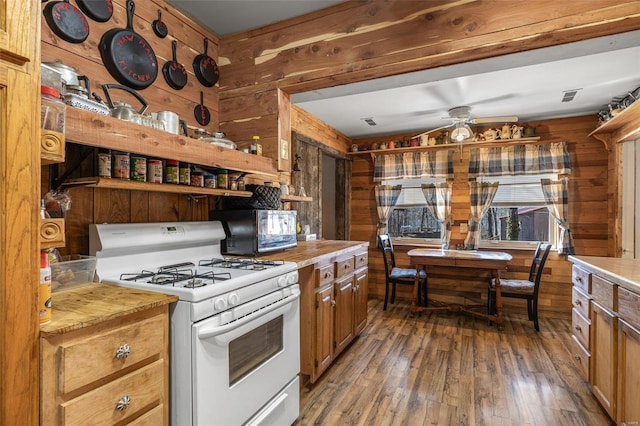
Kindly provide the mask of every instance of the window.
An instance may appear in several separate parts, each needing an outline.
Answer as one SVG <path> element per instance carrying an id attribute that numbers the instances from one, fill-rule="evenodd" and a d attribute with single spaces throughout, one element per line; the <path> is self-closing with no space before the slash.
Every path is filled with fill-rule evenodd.
<path id="1" fill-rule="evenodd" d="M 557 174 L 541 174 L 539 175 L 486 177 L 477 179 L 481 181 L 498 181 L 500 184 L 491 206 L 481 221 L 481 234 L 480 238 L 485 244 L 509 241 L 509 244 L 521 245 L 541 241 L 555 241 L 556 231 L 557 226 L 546 205 L 539 180 L 546 178 L 557 180 Z"/>
<path id="2" fill-rule="evenodd" d="M 444 182 L 444 179 L 430 178 L 423 178 L 421 179 L 405 179 L 389 180 L 383 181 L 384 184 L 393 185 L 402 185 L 402 189 L 397 202 L 392 211 L 388 221 L 388 233 L 393 238 L 408 238 L 426 240 L 440 240 L 440 224 L 431 213 L 426 203 L 421 187 L 422 184 Z"/>

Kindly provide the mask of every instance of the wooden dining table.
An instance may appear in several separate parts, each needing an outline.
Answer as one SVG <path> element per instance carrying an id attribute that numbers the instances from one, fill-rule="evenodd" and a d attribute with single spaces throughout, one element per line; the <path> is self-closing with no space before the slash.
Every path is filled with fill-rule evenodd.
<path id="1" fill-rule="evenodd" d="M 507 268 L 508 263 L 513 259 L 509 253 L 490 251 L 460 250 L 450 250 L 418 248 L 410 250 L 408 254 L 410 261 L 417 269 L 416 279 L 414 283 L 412 300 L 410 311 L 413 315 L 418 312 L 436 310 L 447 310 L 451 312 L 464 312 L 493 321 L 502 329 L 503 319 L 500 279 L 500 273 Z M 427 299 L 425 307 L 417 304 L 420 271 L 425 269 L 433 266 L 455 268 L 471 268 L 489 271 L 495 280 L 495 288 L 496 314 L 490 314 L 484 305 L 463 305 Z M 484 308 L 484 312 L 477 309 Z"/>

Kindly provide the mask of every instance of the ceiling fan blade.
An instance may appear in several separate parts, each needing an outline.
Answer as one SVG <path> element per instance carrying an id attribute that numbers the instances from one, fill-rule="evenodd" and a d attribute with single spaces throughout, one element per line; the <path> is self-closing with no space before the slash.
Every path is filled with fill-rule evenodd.
<path id="1" fill-rule="evenodd" d="M 495 116 L 493 117 L 483 117 L 470 119 L 468 122 L 474 124 L 492 123 L 501 122 L 518 122 L 518 116 Z"/>
<path id="2" fill-rule="evenodd" d="M 430 134 L 436 131 L 451 127 L 454 124 L 450 124 L 429 130 L 419 134 L 412 136 L 412 138 L 416 138 Z"/>

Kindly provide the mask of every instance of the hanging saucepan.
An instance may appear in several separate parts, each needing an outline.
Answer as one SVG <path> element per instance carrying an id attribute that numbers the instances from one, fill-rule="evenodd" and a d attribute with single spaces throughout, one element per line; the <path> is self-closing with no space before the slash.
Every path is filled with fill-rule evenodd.
<path id="1" fill-rule="evenodd" d="M 194 109 L 194 115 L 197 122 L 201 125 L 206 126 L 210 121 L 210 112 L 204 104 L 203 97 L 203 93 L 201 90 L 200 95 L 200 104 L 196 105 Z"/>
<path id="2" fill-rule="evenodd" d="M 44 17 L 52 31 L 59 37 L 64 40 L 71 43 L 81 43 L 86 40 L 89 34 L 89 24 L 83 13 L 75 6 L 69 3 L 69 0 L 55 1 L 46 5 L 43 11 Z"/>
<path id="3" fill-rule="evenodd" d="M 172 42 L 172 60 L 165 63 L 162 69 L 163 75 L 168 85 L 172 88 L 178 90 L 182 89 L 186 85 L 187 81 L 187 74 L 186 70 L 183 65 L 178 62 L 176 55 L 176 49 L 177 43 L 174 39 Z"/>
<path id="4" fill-rule="evenodd" d="M 216 61 L 207 55 L 208 43 L 208 39 L 204 38 L 204 53 L 197 55 L 193 62 L 193 66 L 195 74 L 200 83 L 206 87 L 211 87 L 215 85 L 219 78 L 219 70 Z"/>
<path id="5" fill-rule="evenodd" d="M 98 22 L 107 22 L 111 17 L 113 13 L 113 5 L 112 0 L 76 0 L 78 7 L 88 16 L 92 19 Z"/>
<path id="6" fill-rule="evenodd" d="M 104 33 L 99 44 L 99 48 L 103 62 L 108 71 L 118 82 L 135 89 L 143 89 L 149 86 L 155 81 L 158 71 L 157 58 L 151 46 L 144 38 L 133 31 L 133 19 L 135 8 L 134 0 L 127 0 L 127 29 L 111 29 Z"/>
<path id="7" fill-rule="evenodd" d="M 152 22 L 152 28 L 155 34 L 160 38 L 165 38 L 168 34 L 168 30 L 166 25 L 162 20 L 161 14 L 161 10 L 159 8 L 158 11 L 158 18 Z"/>

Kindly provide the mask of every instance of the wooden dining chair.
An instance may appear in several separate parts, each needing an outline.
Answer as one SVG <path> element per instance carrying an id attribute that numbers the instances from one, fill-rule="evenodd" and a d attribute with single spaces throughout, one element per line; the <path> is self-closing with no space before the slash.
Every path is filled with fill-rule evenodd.
<path id="1" fill-rule="evenodd" d="M 527 307 L 528 319 L 534 322 L 535 331 L 540 331 L 538 317 L 538 300 L 539 288 L 541 277 L 545 263 L 550 251 L 551 244 L 539 242 L 535 251 L 527 280 L 519 279 L 501 279 L 501 297 L 506 297 L 524 299 L 527 301 Z M 495 292 L 495 279 L 492 277 L 488 291 L 488 310 L 490 314 L 495 314 L 496 309 Z"/>
<path id="2" fill-rule="evenodd" d="M 416 274 L 416 268 L 404 268 L 396 266 L 395 256 L 392 241 L 388 234 L 378 235 L 378 243 L 383 255 L 385 271 L 385 292 L 383 310 L 386 310 L 389 297 L 389 287 L 391 286 L 392 290 L 391 295 L 391 303 L 395 303 L 396 289 L 396 284 L 414 285 Z M 425 272 L 420 270 L 420 279 L 418 291 L 418 305 L 426 305 L 427 301 L 427 290 L 426 288 L 427 276 Z"/>

